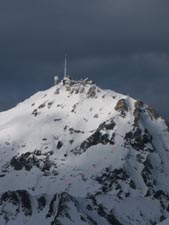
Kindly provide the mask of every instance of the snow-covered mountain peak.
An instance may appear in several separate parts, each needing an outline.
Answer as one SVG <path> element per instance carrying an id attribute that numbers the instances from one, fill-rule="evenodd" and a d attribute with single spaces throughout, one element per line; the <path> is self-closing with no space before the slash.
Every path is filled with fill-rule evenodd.
<path id="1" fill-rule="evenodd" d="M 104 90 L 100 88 L 93 82 L 86 79 L 76 81 L 66 77 L 55 86 L 45 91 L 39 92 L 10 110 L 0 113 L 0 150 L 1 154 L 0 165 L 0 186 L 1 190 L 0 207 L 0 224 L 16 225 L 24 223 L 33 225 L 38 223 L 47 224 L 61 224 L 65 225 L 74 224 L 80 225 L 87 224 L 95 225 L 110 224 L 124 225 L 156 224 L 168 217 L 169 205 L 168 206 L 169 195 L 168 191 L 169 185 L 169 125 L 153 109 L 142 102 L 110 90 Z"/>

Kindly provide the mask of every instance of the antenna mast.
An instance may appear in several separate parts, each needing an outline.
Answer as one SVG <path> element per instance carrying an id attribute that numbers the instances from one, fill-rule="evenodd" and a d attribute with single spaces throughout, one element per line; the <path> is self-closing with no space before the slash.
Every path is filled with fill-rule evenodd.
<path id="1" fill-rule="evenodd" d="M 64 78 L 68 77 L 67 76 L 67 57 L 66 59 L 67 55 L 65 53 L 65 59 L 64 72 Z"/>

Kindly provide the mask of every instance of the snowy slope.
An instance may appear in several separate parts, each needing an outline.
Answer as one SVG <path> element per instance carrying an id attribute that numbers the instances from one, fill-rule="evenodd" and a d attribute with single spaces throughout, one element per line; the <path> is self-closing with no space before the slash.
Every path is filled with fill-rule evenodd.
<path id="1" fill-rule="evenodd" d="M 169 125 L 154 110 L 142 102 L 109 90 L 102 90 L 89 80 L 76 81 L 66 78 L 57 85 L 45 91 L 39 92 L 10 110 L 0 113 L 0 190 L 1 194 L 0 201 L 0 224 L 16 225 L 21 224 L 33 225 L 38 224 L 58 224 L 67 225 L 76 224 L 107 225 L 111 224 L 118 225 L 146 225 L 157 224 L 169 217 Z"/>

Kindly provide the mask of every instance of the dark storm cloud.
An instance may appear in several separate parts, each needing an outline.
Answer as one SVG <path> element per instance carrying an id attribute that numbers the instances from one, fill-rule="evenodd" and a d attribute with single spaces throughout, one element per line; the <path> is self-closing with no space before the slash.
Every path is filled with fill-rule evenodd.
<path id="1" fill-rule="evenodd" d="M 84 76 L 88 76 L 94 79 L 97 83 L 103 87 L 111 88 L 124 93 L 128 93 L 134 97 L 141 98 L 158 109 L 165 117 L 169 119 L 168 111 L 169 99 L 168 100 L 169 92 L 168 88 L 169 78 L 169 12 L 169 0 L 110 0 L 47 0 L 6 0 L 0 2 L 0 77 L 1 81 L 0 86 L 1 93 L 0 100 L 1 109 L 9 108 L 35 91 L 49 87 L 52 82 L 52 78 L 55 73 L 62 74 L 63 62 L 65 50 L 68 54 L 68 58 L 69 72 L 77 78 Z"/>

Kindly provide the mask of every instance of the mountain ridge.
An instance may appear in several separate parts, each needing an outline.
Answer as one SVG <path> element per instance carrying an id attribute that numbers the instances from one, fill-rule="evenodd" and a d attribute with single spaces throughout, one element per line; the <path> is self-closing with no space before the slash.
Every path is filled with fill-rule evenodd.
<path id="1" fill-rule="evenodd" d="M 12 225 L 22 224 L 33 225 L 38 223 L 47 224 L 60 224 L 64 225 L 73 224 L 81 225 L 85 224 L 106 225 L 112 224 L 117 225 L 157 224 L 169 217 L 169 194 L 168 190 L 169 184 L 169 167 L 168 163 L 169 157 L 169 127 L 167 122 L 160 117 L 156 111 L 141 101 L 109 90 L 103 90 L 87 79 L 75 81 L 67 76 L 55 86 L 45 91 L 39 92 L 10 110 L 0 113 L 0 147 L 1 157 L 0 166 L 1 170 L 0 175 L 1 196 L 0 201 L 0 223 Z"/>

